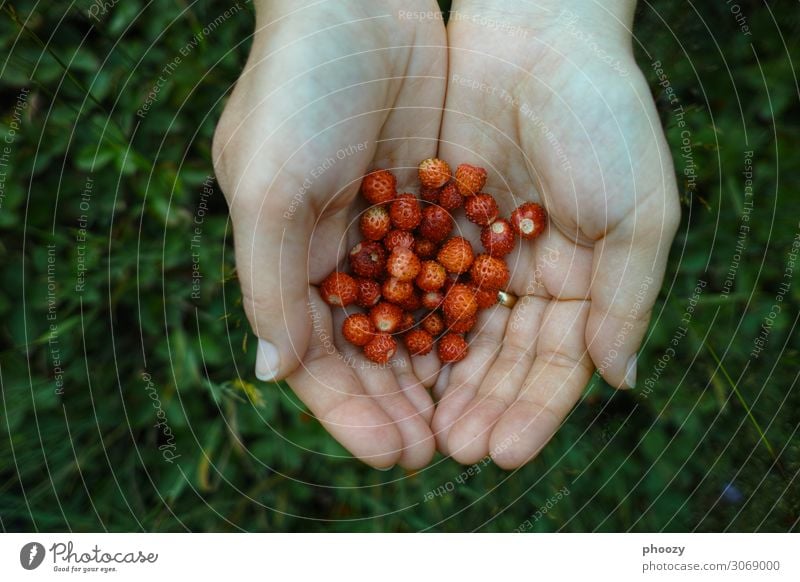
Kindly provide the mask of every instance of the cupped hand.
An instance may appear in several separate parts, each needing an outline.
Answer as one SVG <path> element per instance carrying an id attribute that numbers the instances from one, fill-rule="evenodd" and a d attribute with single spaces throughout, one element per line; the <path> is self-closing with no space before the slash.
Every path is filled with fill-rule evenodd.
<path id="1" fill-rule="evenodd" d="M 517 468 L 534 457 L 553 435 L 577 401 L 595 369 L 614 387 L 634 387 L 636 380 L 636 359 L 664 273 L 668 251 L 679 221 L 679 207 L 672 162 L 646 82 L 633 60 L 630 42 L 631 2 L 608 3 L 622 9 L 614 13 L 600 6 L 598 14 L 551 11 L 529 16 L 503 3 L 508 13 L 490 8 L 499 2 L 455 2 L 448 29 L 450 65 L 439 156 L 455 165 L 464 161 L 488 168 L 487 191 L 495 196 L 506 217 L 522 201 L 533 200 L 545 205 L 551 220 L 545 233 L 533 242 L 521 241 L 507 260 L 513 275 L 508 289 L 522 298 L 512 310 L 499 305 L 482 313 L 471 336 L 468 358 L 441 373 L 435 390 L 440 396 L 432 426 L 440 449 L 463 463 L 473 463 L 489 454 L 503 468 Z M 477 228 L 464 222 L 463 229 L 477 245 Z"/>
<path id="2" fill-rule="evenodd" d="M 417 162 L 436 153 L 445 88 L 446 40 L 442 21 L 431 16 L 439 9 L 433 0 L 412 2 L 313 2 L 264 1 L 257 8 L 256 31 L 247 63 L 216 130 L 213 152 L 216 173 L 230 207 L 237 266 L 246 314 L 259 341 L 256 372 L 261 380 L 285 380 L 332 435 L 361 460 L 380 469 L 397 463 L 412 469 L 428 464 L 436 447 L 429 425 L 434 407 L 425 386 L 434 383 L 440 365 L 434 355 L 412 361 L 401 349 L 389 366 L 377 367 L 346 347 L 340 335 L 342 312 L 333 313 L 320 299 L 315 285 L 344 261 L 356 238 L 351 227 L 360 210 L 356 196 L 362 175 L 377 167 L 393 169 L 401 192 L 415 182 Z M 416 12 L 428 17 L 410 18 Z"/>

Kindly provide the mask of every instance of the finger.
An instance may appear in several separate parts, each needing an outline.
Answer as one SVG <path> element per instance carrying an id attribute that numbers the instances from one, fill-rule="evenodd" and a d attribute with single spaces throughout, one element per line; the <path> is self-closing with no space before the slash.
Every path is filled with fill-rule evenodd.
<path id="1" fill-rule="evenodd" d="M 414 364 L 419 357 L 411 357 L 399 341 L 398 351 L 395 357 L 396 365 L 393 370 L 398 384 L 401 389 L 407 398 L 417 410 L 425 421 L 426 425 L 430 426 L 434 410 L 434 405 L 430 394 L 417 374 Z"/>
<path id="2" fill-rule="evenodd" d="M 633 388 L 636 382 L 636 355 L 648 326 L 652 310 L 662 283 L 670 246 L 678 226 L 679 212 L 677 201 L 667 197 L 653 196 L 649 202 L 634 207 L 630 220 L 624 220 L 608 234 L 597 242 L 594 249 L 592 278 L 590 294 L 592 304 L 588 322 L 586 340 L 592 359 L 603 378 L 611 385 L 622 388 Z"/>
<path id="3" fill-rule="evenodd" d="M 311 289 L 309 309 L 315 314 L 315 329 L 303 364 L 286 381 L 331 435 L 355 456 L 364 462 L 376 468 L 387 468 L 396 464 L 401 456 L 403 441 L 394 421 L 372 397 L 367 395 L 353 368 L 349 366 L 333 344 L 333 333 L 330 310 L 321 300 L 317 291 Z"/>
<path id="4" fill-rule="evenodd" d="M 495 423 L 515 400 L 528 374 L 533 362 L 542 319 L 549 301 L 540 297 L 524 296 L 518 302 L 511 313 L 500 352 L 480 385 L 476 395 L 466 406 L 463 414 L 450 431 L 448 439 L 448 448 L 452 457 L 463 464 L 473 464 L 488 455 L 491 431 Z"/>
<path id="5" fill-rule="evenodd" d="M 365 358 L 360 349 L 344 340 L 341 334 L 341 323 L 345 318 L 344 310 L 338 310 L 334 316 L 334 327 L 336 342 L 345 358 L 351 365 L 364 390 L 384 411 L 392 420 L 402 439 L 401 454 L 398 463 L 403 467 L 409 469 L 418 469 L 428 464 L 432 458 L 435 451 L 435 442 L 428 422 L 420 411 L 412 404 L 399 384 L 396 375 L 402 366 L 408 365 L 403 358 L 392 358 L 387 364 L 377 364 Z"/>
<path id="6" fill-rule="evenodd" d="M 436 383 L 441 370 L 441 363 L 435 350 L 424 356 L 415 356 L 411 358 L 411 364 L 414 372 L 417 378 L 422 385 L 427 388 L 433 387 Z"/>
<path id="7" fill-rule="evenodd" d="M 497 465 L 506 469 L 516 468 L 526 463 L 534 457 L 556 432 L 564 418 L 577 401 L 593 372 L 593 365 L 586 349 L 584 338 L 586 322 L 589 311 L 589 303 L 585 301 L 554 301 L 546 309 L 538 340 L 535 359 L 518 398 L 503 414 L 495 426 L 490 437 L 490 454 Z"/>
<path id="8" fill-rule="evenodd" d="M 448 377 L 448 386 L 438 403 L 432 423 L 432 428 L 440 451 L 444 454 L 449 454 L 448 437 L 451 427 L 461 416 L 466 406 L 474 397 L 477 390 L 499 351 L 509 316 L 510 310 L 499 305 L 480 312 L 475 328 L 469 341 L 469 352 L 465 359 L 453 365 Z"/>

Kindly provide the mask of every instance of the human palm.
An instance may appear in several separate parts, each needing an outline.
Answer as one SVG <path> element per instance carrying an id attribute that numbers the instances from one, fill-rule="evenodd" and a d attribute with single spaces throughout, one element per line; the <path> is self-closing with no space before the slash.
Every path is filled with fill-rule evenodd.
<path id="1" fill-rule="evenodd" d="M 450 55 L 448 88 L 439 155 L 448 161 L 476 163 L 490 170 L 486 190 L 494 195 L 506 216 L 522 201 L 534 200 L 546 206 L 551 222 L 544 234 L 533 242 L 521 241 L 507 259 L 512 275 L 508 290 L 522 297 L 513 310 L 499 305 L 482 313 L 473 332 L 468 357 L 440 375 L 436 390 L 440 397 L 432 425 L 440 450 L 467 464 L 490 454 L 501 467 L 514 468 L 526 463 L 545 445 L 579 397 L 595 368 L 614 386 L 631 387 L 635 384 L 636 357 L 663 274 L 667 253 L 679 216 L 672 165 L 646 83 L 625 46 L 610 48 L 619 57 L 613 70 L 586 46 L 564 34 L 549 34 L 544 30 L 511 38 L 506 31 L 492 31 L 463 17 L 447 26 Z M 466 222 L 462 228 L 476 242 L 477 231 Z"/>
<path id="2" fill-rule="evenodd" d="M 354 243 L 351 225 L 360 210 L 356 197 L 361 177 L 374 166 L 394 169 L 401 190 L 412 184 L 419 160 L 435 155 L 444 93 L 447 42 L 441 21 L 413 22 L 398 17 L 400 10 L 435 10 L 434 1 L 362 3 L 327 3 L 304 9 L 296 3 L 273 2 L 259 12 L 251 54 L 218 126 L 214 146 L 215 169 L 229 203 L 234 232 L 237 265 L 245 310 L 259 342 L 257 373 L 263 379 L 284 378 L 327 430 L 355 455 L 376 468 L 398 463 L 409 468 L 421 467 L 430 461 L 435 445 L 429 426 L 433 403 L 423 384 L 435 381 L 439 366 L 435 356 L 410 361 L 402 349 L 387 367 L 372 366 L 340 338 L 342 313 L 331 313 L 314 286 L 341 263 Z"/>

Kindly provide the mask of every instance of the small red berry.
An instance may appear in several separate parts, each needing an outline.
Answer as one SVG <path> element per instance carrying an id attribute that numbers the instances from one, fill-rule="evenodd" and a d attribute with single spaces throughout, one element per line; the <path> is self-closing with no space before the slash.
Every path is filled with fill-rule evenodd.
<path id="1" fill-rule="evenodd" d="M 354 246 L 349 255 L 349 259 L 351 267 L 355 273 L 360 277 L 375 279 L 379 278 L 383 273 L 386 260 L 386 253 L 383 247 L 380 243 L 372 241 L 362 241 Z"/>
<path id="2" fill-rule="evenodd" d="M 406 333 L 404 338 L 405 344 L 409 352 L 413 356 L 422 356 L 431 352 L 435 340 L 431 334 L 423 329 L 417 328 Z"/>
<path id="3" fill-rule="evenodd" d="M 432 204 L 438 204 L 439 200 L 439 189 L 422 186 L 420 189 L 420 198 L 425 201 Z"/>
<path id="4" fill-rule="evenodd" d="M 403 247 L 413 249 L 415 241 L 413 234 L 407 231 L 395 229 L 397 230 L 391 230 L 383 239 L 383 244 L 386 250 L 390 253 L 396 247 Z"/>
<path id="5" fill-rule="evenodd" d="M 522 238 L 529 239 L 533 239 L 537 237 L 544 231 L 547 221 L 547 214 L 544 208 L 538 204 L 532 202 L 528 202 L 521 205 L 511 214 L 511 224 L 517 234 Z"/>
<path id="6" fill-rule="evenodd" d="M 389 213 L 384 206 L 372 206 L 361 215 L 359 223 L 360 230 L 363 236 L 368 240 L 377 241 L 383 239 L 391 228 L 391 222 Z"/>
<path id="7" fill-rule="evenodd" d="M 362 313 L 357 313 L 351 315 L 346 318 L 343 324 L 342 330 L 344 338 L 349 342 L 357 346 L 364 346 L 374 337 L 375 330 L 368 316 Z"/>
<path id="8" fill-rule="evenodd" d="M 330 305 L 345 307 L 356 301 L 358 294 L 358 286 L 356 282 L 350 275 L 344 273 L 333 271 L 322 283 L 320 287 L 320 293 L 323 300 Z"/>
<path id="9" fill-rule="evenodd" d="M 501 289 L 505 287 L 508 283 L 510 276 L 508 268 L 504 260 L 485 254 L 480 254 L 474 261 L 470 271 L 472 281 L 479 287 L 484 288 Z"/>
<path id="10" fill-rule="evenodd" d="M 437 158 L 428 158 L 420 163 L 418 171 L 420 181 L 422 185 L 426 187 L 439 188 L 445 184 L 450 178 L 450 166 L 444 161 Z"/>
<path id="11" fill-rule="evenodd" d="M 489 255 L 500 258 L 503 257 L 512 251 L 515 245 L 515 234 L 509 222 L 504 219 L 498 219 L 482 229 L 480 240 L 485 250 Z"/>
<path id="12" fill-rule="evenodd" d="M 416 322 L 413 314 L 409 311 L 405 311 L 402 317 L 401 322 L 398 328 L 398 332 L 405 332 L 413 328 Z"/>
<path id="13" fill-rule="evenodd" d="M 421 302 L 423 307 L 429 310 L 433 310 L 437 309 L 441 305 L 444 300 L 445 294 L 439 290 L 434 291 L 429 291 L 422 294 Z"/>
<path id="14" fill-rule="evenodd" d="M 414 252 L 404 247 L 398 247 L 393 250 L 388 259 L 386 265 L 387 272 L 392 276 L 402 281 L 411 281 L 417 276 L 421 268 L 421 262 Z"/>
<path id="15" fill-rule="evenodd" d="M 438 355 L 442 363 L 454 363 L 460 361 L 467 355 L 468 347 L 466 340 L 460 335 L 453 333 L 448 333 L 438 340 Z"/>
<path id="16" fill-rule="evenodd" d="M 391 221 L 395 228 L 402 230 L 412 230 L 418 226 L 422 217 L 422 213 L 418 199 L 412 194 L 405 193 L 399 194 L 391 204 L 389 213 L 391 218 Z"/>
<path id="17" fill-rule="evenodd" d="M 472 288 L 465 284 L 461 283 L 456 283 L 446 294 L 443 304 L 443 310 L 447 319 L 454 320 L 467 319 L 473 316 L 477 313 L 478 307 L 477 300 Z"/>
<path id="18" fill-rule="evenodd" d="M 455 181 L 460 192 L 464 197 L 472 196 L 481 191 L 485 184 L 487 179 L 487 173 L 485 169 L 467 164 L 462 164 L 457 167 L 455 174 Z"/>
<path id="19" fill-rule="evenodd" d="M 433 336 L 437 336 L 445 330 L 445 323 L 440 313 L 436 312 L 430 312 L 421 322 L 421 327 Z"/>
<path id="20" fill-rule="evenodd" d="M 444 284 L 447 274 L 445 268 L 439 263 L 435 261 L 426 261 L 422 263 L 420 271 L 416 278 L 416 285 L 424 291 L 435 291 L 441 288 Z"/>
<path id="21" fill-rule="evenodd" d="M 372 323 L 378 332 L 387 333 L 392 333 L 396 331 L 400 325 L 403 315 L 403 309 L 399 306 L 383 301 L 370 310 L 369 316 Z"/>
<path id="22" fill-rule="evenodd" d="M 436 255 L 438 248 L 435 243 L 427 239 L 417 238 L 414 243 L 413 251 L 422 259 L 428 259 L 433 257 Z"/>
<path id="23" fill-rule="evenodd" d="M 438 262 L 443 265 L 448 272 L 459 274 L 466 272 L 470 267 L 474 259 L 474 254 L 470 243 L 462 237 L 453 237 L 446 242 L 440 249 L 437 258 Z"/>
<path id="24" fill-rule="evenodd" d="M 397 344 L 394 338 L 385 333 L 379 333 L 374 336 L 372 340 L 364 346 L 364 355 L 371 361 L 381 364 L 387 363 L 396 352 Z"/>
<path id="25" fill-rule="evenodd" d="M 472 284 L 479 310 L 489 308 L 495 305 L 498 301 L 498 289 L 494 289 L 486 287 L 478 287 Z"/>
<path id="26" fill-rule="evenodd" d="M 371 308 L 377 304 L 381 297 L 381 287 L 380 283 L 372 279 L 361 278 L 357 279 L 358 288 L 357 305 L 364 308 Z"/>
<path id="27" fill-rule="evenodd" d="M 451 181 L 439 190 L 439 205 L 448 211 L 452 211 L 462 206 L 465 198 L 461 195 L 453 181 Z"/>
<path id="28" fill-rule="evenodd" d="M 439 243 L 448 237 L 453 227 L 453 223 L 452 218 L 448 212 L 439 206 L 427 206 L 422 213 L 422 219 L 417 230 L 420 236 L 435 243 Z"/>
<path id="29" fill-rule="evenodd" d="M 362 181 L 361 190 L 364 197 L 370 204 L 384 204 L 394 199 L 396 195 L 396 178 L 389 170 L 375 170 L 364 177 Z"/>
<path id="30" fill-rule="evenodd" d="M 473 315 L 472 317 L 461 319 L 455 319 L 455 320 L 445 317 L 445 322 L 448 332 L 462 334 L 469 332 L 475 325 L 477 321 L 477 316 Z"/>
<path id="31" fill-rule="evenodd" d="M 496 201 L 491 195 L 484 193 L 480 193 L 475 195 L 467 197 L 465 203 L 465 210 L 467 218 L 472 222 L 480 226 L 486 226 L 492 223 L 498 217 L 499 211 Z"/>
<path id="32" fill-rule="evenodd" d="M 389 277 L 384 282 L 381 289 L 382 296 L 385 300 L 398 305 L 408 299 L 412 294 L 414 290 L 413 282 L 409 281 L 402 281 L 394 277 Z"/>
<path id="33" fill-rule="evenodd" d="M 401 308 L 407 311 L 413 312 L 420 308 L 421 304 L 421 299 L 419 294 L 415 289 L 409 297 L 404 300 L 398 304 Z"/>

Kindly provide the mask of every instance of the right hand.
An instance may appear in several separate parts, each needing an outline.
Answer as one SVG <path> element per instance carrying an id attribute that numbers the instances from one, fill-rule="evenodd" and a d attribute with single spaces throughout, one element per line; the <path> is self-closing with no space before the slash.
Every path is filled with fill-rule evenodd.
<path id="1" fill-rule="evenodd" d="M 340 264 L 358 237 L 347 230 L 358 213 L 357 196 L 361 177 L 373 168 L 389 168 L 398 176 L 398 191 L 410 190 L 419 160 L 435 156 L 444 98 L 447 55 L 445 31 L 441 18 L 405 18 L 410 11 L 439 12 L 435 1 L 331 2 L 304 7 L 302 2 L 266 1 L 257 6 L 256 30 L 250 55 L 216 129 L 213 151 L 215 171 L 229 205 L 234 234 L 237 270 L 247 317 L 259 341 L 255 374 L 262 380 L 285 380 L 329 432 L 355 456 L 378 469 L 398 464 L 413 469 L 428 464 L 436 446 L 429 426 L 434 406 L 425 388 L 435 382 L 440 364 L 434 354 L 412 361 L 401 349 L 390 367 L 373 367 L 359 354 L 347 361 L 352 352 L 341 338 L 342 310 L 332 314 L 314 287 Z"/>

